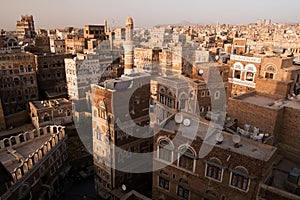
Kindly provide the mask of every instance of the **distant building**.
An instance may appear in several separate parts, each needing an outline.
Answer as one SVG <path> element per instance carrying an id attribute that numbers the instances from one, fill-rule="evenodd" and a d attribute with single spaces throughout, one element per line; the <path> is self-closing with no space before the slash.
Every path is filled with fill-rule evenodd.
<path id="1" fill-rule="evenodd" d="M 50 53 L 50 40 L 48 36 L 40 35 L 39 35 L 35 38 L 34 43 L 35 47 L 37 52 L 40 53 Z"/>
<path id="2" fill-rule="evenodd" d="M 231 84 L 232 91 L 232 95 L 236 95 L 244 93 L 255 90 L 256 86 L 256 83 L 259 77 L 259 72 L 261 67 L 262 59 L 261 57 L 248 56 L 232 55 L 231 54 L 229 64 L 231 68 L 230 71 L 229 79 L 229 83 Z"/>
<path id="3" fill-rule="evenodd" d="M 135 48 L 134 51 L 134 66 L 147 72 L 157 72 L 159 67 L 158 65 L 159 63 L 159 52 L 161 52 L 161 49 L 157 48 L 156 49 L 144 48 Z"/>
<path id="4" fill-rule="evenodd" d="M 19 40 L 28 39 L 32 39 L 36 36 L 34 23 L 33 16 L 31 15 L 24 15 L 26 16 L 21 16 L 21 20 L 18 20 L 16 26 L 16 32 Z"/>
<path id="5" fill-rule="evenodd" d="M 237 55 L 242 55 L 246 53 L 246 44 L 247 40 L 244 38 L 235 38 L 233 39 L 232 52 L 230 53 Z"/>
<path id="6" fill-rule="evenodd" d="M 64 54 L 66 50 L 65 45 L 65 39 L 61 39 L 53 37 L 51 37 L 50 40 L 50 49 L 51 53 L 62 54 Z"/>
<path id="7" fill-rule="evenodd" d="M 105 40 L 106 38 L 106 31 L 104 31 L 108 28 L 104 25 L 85 25 L 84 30 L 84 38 L 89 39 L 94 39 Z"/>
<path id="8" fill-rule="evenodd" d="M 86 40 L 85 38 L 75 37 L 71 37 L 73 38 L 69 38 L 65 39 L 65 45 L 66 51 L 64 52 L 74 54 L 79 53 L 83 53 L 85 48 L 86 48 Z"/>

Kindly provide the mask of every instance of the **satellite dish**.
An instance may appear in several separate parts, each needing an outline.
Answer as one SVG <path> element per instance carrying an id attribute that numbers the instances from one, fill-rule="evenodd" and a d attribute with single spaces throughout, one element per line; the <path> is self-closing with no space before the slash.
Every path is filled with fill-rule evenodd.
<path id="1" fill-rule="evenodd" d="M 198 72 L 199 75 L 202 76 L 204 72 L 201 68 Z"/>
<path id="2" fill-rule="evenodd" d="M 218 55 L 217 56 L 216 54 L 215 59 L 217 62 L 220 58 L 220 56 Z"/>
<path id="3" fill-rule="evenodd" d="M 189 119 L 184 119 L 183 123 L 185 127 L 186 125 L 186 127 L 190 126 L 191 122 Z"/>
<path id="4" fill-rule="evenodd" d="M 182 123 L 183 119 L 183 117 L 182 113 L 176 113 L 175 118 L 175 122 L 179 124 Z"/>
<path id="5" fill-rule="evenodd" d="M 125 189 L 127 189 L 125 184 L 122 185 L 122 190 L 125 191 L 127 190 Z"/>
<path id="6" fill-rule="evenodd" d="M 235 144 L 239 144 L 241 140 L 241 137 L 238 135 L 233 135 L 232 139 Z"/>
<path id="7" fill-rule="evenodd" d="M 222 143 L 224 139 L 224 137 L 222 133 L 217 133 L 216 136 L 216 140 L 218 143 Z"/>

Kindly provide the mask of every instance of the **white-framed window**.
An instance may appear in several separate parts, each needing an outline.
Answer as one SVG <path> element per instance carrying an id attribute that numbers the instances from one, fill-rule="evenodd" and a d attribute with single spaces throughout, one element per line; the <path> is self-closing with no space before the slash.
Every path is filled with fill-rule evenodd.
<path id="1" fill-rule="evenodd" d="M 99 114 L 98 112 L 99 117 L 103 119 L 107 119 L 106 105 L 105 105 L 104 101 L 100 101 L 98 107 L 99 105 Z"/>
<path id="2" fill-rule="evenodd" d="M 254 82 L 256 72 L 257 72 L 255 65 L 251 64 L 249 64 L 245 66 L 245 80 L 247 81 Z"/>
<path id="3" fill-rule="evenodd" d="M 264 78 L 269 79 L 274 79 L 274 77 L 276 73 L 276 68 L 273 66 L 270 66 L 266 67 L 264 74 Z"/>
<path id="4" fill-rule="evenodd" d="M 170 140 L 171 139 L 165 138 L 161 139 L 160 139 L 158 143 L 158 158 L 161 160 L 168 162 L 173 162 L 173 152 L 174 146 Z"/>
<path id="5" fill-rule="evenodd" d="M 237 79 L 241 79 L 243 68 L 244 70 L 244 67 L 241 63 L 237 62 L 239 63 L 235 63 L 233 67 L 233 78 Z"/>
<path id="6" fill-rule="evenodd" d="M 220 99 L 220 91 L 215 91 L 214 98 L 216 100 Z"/>
<path id="7" fill-rule="evenodd" d="M 179 156 L 178 162 L 178 166 L 185 169 L 193 172 L 195 171 L 196 159 L 196 155 L 195 150 L 191 147 L 185 146 L 183 146 L 179 148 L 179 152 L 181 152 L 177 155 Z"/>
<path id="8" fill-rule="evenodd" d="M 222 182 L 223 172 L 222 164 L 220 160 L 216 158 L 212 158 L 206 163 L 205 176 L 208 177 L 210 179 L 212 179 L 219 182 Z"/>
<path id="9" fill-rule="evenodd" d="M 249 178 L 247 169 L 241 166 L 237 166 L 234 170 L 231 171 L 230 176 L 230 186 L 237 189 L 241 190 L 245 192 L 248 192 L 250 184 L 250 178 Z"/>

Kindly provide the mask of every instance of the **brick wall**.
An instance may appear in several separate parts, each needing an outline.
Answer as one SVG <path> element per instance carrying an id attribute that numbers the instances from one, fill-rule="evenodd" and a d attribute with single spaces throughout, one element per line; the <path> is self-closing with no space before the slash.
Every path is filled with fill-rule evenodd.
<path id="1" fill-rule="evenodd" d="M 300 110 L 294 109 L 289 107 L 285 107 L 280 125 L 281 130 L 279 134 L 278 133 L 279 148 L 281 152 L 282 153 L 289 158 L 293 160 L 300 160 L 300 148 L 299 144 L 300 138 L 299 129 L 300 131 L 300 125 L 299 121 L 300 117 Z"/>
<path id="2" fill-rule="evenodd" d="M 227 110 L 229 118 L 230 117 L 239 119 L 238 120 L 238 126 L 243 127 L 244 127 L 244 124 L 249 124 L 249 125 L 258 127 L 262 132 L 271 134 L 275 134 L 279 132 L 279 128 L 277 124 L 278 119 L 282 117 L 282 113 L 284 111 L 281 109 L 277 110 L 272 108 L 269 108 L 264 106 L 260 106 L 250 103 L 246 102 L 236 99 L 229 99 L 228 104 Z"/>
<path id="3" fill-rule="evenodd" d="M 257 81 L 256 90 L 258 93 L 262 93 L 266 94 L 271 95 L 275 98 L 281 99 L 285 99 L 290 92 L 291 86 L 292 86 L 292 82 L 281 82 L 272 80 L 264 79 L 258 79 Z"/>

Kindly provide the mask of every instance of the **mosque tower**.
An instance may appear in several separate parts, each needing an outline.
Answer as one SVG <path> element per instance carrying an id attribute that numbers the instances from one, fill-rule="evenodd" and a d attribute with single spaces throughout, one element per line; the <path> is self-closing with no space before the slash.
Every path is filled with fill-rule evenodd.
<path id="1" fill-rule="evenodd" d="M 126 21 L 126 36 L 125 41 L 123 46 L 124 46 L 125 61 L 124 66 L 125 64 L 124 74 L 128 75 L 133 73 L 134 57 L 134 51 L 133 38 L 132 40 L 133 34 L 133 19 L 130 17 L 128 17 Z"/>

